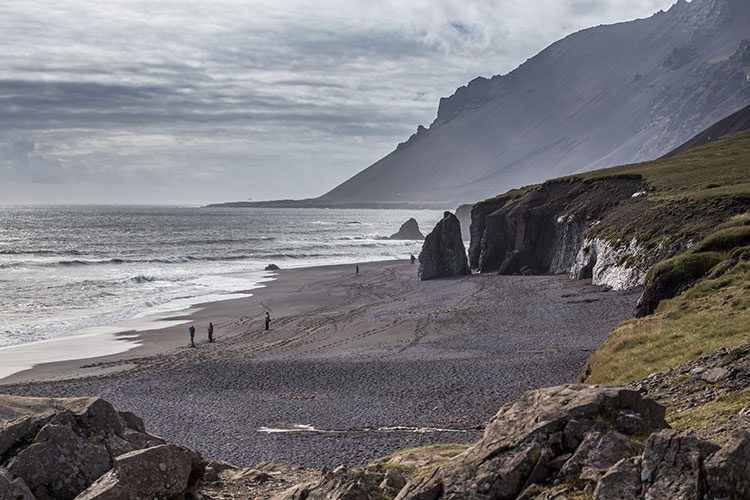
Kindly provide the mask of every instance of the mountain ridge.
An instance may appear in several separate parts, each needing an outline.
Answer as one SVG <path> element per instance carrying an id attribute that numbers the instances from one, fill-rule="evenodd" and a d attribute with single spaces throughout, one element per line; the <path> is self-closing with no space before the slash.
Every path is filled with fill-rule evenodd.
<path id="1" fill-rule="evenodd" d="M 477 200 L 505 190 L 556 176 L 660 157 L 704 128 L 750 102 L 750 81 L 745 73 L 750 57 L 750 9 L 736 0 L 695 0 L 689 4 L 681 0 L 668 10 L 643 19 L 585 29 L 557 41 L 509 73 L 488 78 L 478 77 L 440 101 L 436 118 L 428 128 L 422 126 L 393 152 L 316 200 L 333 203 L 357 201 L 396 202 L 416 200 L 451 203 Z"/>

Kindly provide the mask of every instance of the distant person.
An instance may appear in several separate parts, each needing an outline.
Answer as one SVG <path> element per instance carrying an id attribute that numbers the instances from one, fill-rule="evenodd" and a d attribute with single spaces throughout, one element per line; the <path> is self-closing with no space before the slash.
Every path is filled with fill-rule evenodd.
<path id="1" fill-rule="evenodd" d="M 265 331 L 268 331 L 270 328 L 271 319 L 270 314 L 267 310 L 265 313 Z"/>
<path id="2" fill-rule="evenodd" d="M 410 256 L 410 260 L 412 265 L 415 264 L 416 260 L 416 258 L 412 253 Z"/>
<path id="3" fill-rule="evenodd" d="M 214 341 L 213 336 L 214 328 L 212 323 L 210 321 L 208 328 L 208 341 L 209 343 L 213 343 Z"/>
<path id="4" fill-rule="evenodd" d="M 192 324 L 189 329 L 189 333 L 190 337 L 191 347 L 196 347 L 194 340 L 195 334 L 195 328 Z"/>
<path id="5" fill-rule="evenodd" d="M 355 275 L 358 275 L 359 273 L 359 266 L 357 265 L 355 265 Z"/>

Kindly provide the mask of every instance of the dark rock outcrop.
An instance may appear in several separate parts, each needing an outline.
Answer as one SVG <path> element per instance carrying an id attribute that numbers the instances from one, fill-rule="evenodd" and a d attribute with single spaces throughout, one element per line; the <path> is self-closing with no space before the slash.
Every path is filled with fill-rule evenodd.
<path id="1" fill-rule="evenodd" d="M 0 395 L 0 499 L 4 499 L 8 490 L 23 498 L 27 488 L 37 498 L 72 499 L 108 474 L 132 453 L 139 453 L 143 450 L 157 450 L 165 446 L 164 440 L 145 432 L 142 420 L 129 412 L 118 412 L 110 403 L 98 398 L 27 398 L 15 396 Z M 152 468 L 140 470 L 137 475 L 138 481 L 146 481 L 155 474 L 168 474 L 160 469 L 161 462 L 173 464 L 173 457 L 167 457 Z M 158 489 L 148 490 L 151 497 L 172 496 L 173 489 L 163 491 Z M 103 494 L 95 498 L 125 498 L 120 494 L 107 496 Z M 200 457 L 194 452 L 190 451 L 193 462 L 200 463 Z M 176 493 L 187 492 L 187 481 L 183 488 Z M 163 486 L 170 481 L 155 480 Z"/>
<path id="2" fill-rule="evenodd" d="M 406 222 L 402 224 L 398 231 L 389 237 L 389 239 L 394 240 L 422 240 L 426 237 L 421 233 L 417 221 L 413 218 L 409 218 Z"/>
<path id="3" fill-rule="evenodd" d="M 437 278 L 466 275 L 471 273 L 468 263 L 466 252 L 462 238 L 460 224 L 457 217 L 449 212 L 445 212 L 443 219 L 439 221 L 431 233 L 427 235 L 420 254 L 418 275 L 421 281 Z"/>
<path id="4" fill-rule="evenodd" d="M 533 274 L 556 273 L 568 273 L 582 245 L 584 231 L 601 218 L 612 208 L 622 203 L 635 202 L 632 196 L 643 188 L 642 178 L 638 175 L 619 175 L 591 179 L 569 178 L 546 182 L 540 185 L 510 192 L 502 196 L 475 204 L 472 214 L 470 257 L 471 267 L 484 272 L 497 271 L 502 274 L 515 274 L 527 267 Z"/>
<path id="5" fill-rule="evenodd" d="M 280 270 L 280 267 L 278 265 L 274 264 L 270 264 L 265 267 L 266 272 L 267 271 L 276 271 Z"/>

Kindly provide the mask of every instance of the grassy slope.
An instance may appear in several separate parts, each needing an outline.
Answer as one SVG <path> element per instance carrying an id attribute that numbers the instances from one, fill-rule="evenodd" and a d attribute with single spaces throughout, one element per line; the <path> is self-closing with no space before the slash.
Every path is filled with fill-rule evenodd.
<path id="1" fill-rule="evenodd" d="M 652 316 L 623 323 L 610 334 L 607 340 L 590 358 L 588 363 L 589 375 L 584 381 L 595 384 L 624 385 L 648 377 L 651 373 L 665 371 L 687 363 L 698 357 L 711 354 L 722 348 L 736 348 L 750 343 L 750 216 L 745 215 L 734 219 L 720 226 L 710 235 L 684 253 L 662 262 L 652 269 L 652 273 L 663 267 L 678 269 L 693 258 L 709 257 L 718 264 L 702 279 L 673 299 L 662 301 Z M 684 430 L 730 425 L 739 411 L 750 406 L 750 389 L 726 395 L 683 412 L 668 408 L 667 419 L 675 429 Z"/>
<path id="2" fill-rule="evenodd" d="M 750 132 L 744 132 L 686 152 L 676 157 L 643 164 L 620 167 L 589 173 L 586 177 L 617 174 L 638 173 L 644 177 L 648 193 L 641 202 L 615 212 L 593 230 L 594 234 L 610 238 L 638 237 L 642 242 L 670 243 L 705 238 L 686 251 L 656 266 L 651 273 L 662 267 L 687 270 L 691 263 L 703 260 L 730 267 L 722 276 L 704 278 L 673 299 L 662 301 L 653 316 L 624 322 L 610 334 L 608 340 L 590 357 L 587 383 L 622 385 L 644 379 L 654 372 L 668 370 L 724 347 L 733 348 L 750 342 L 750 266 L 749 255 L 750 216 L 728 217 L 747 212 L 750 205 Z M 669 413 L 668 418 L 675 427 L 683 430 L 716 423 L 721 417 L 735 414 L 737 409 L 750 406 L 750 390 L 722 397 L 684 413 Z"/>
<path id="3" fill-rule="evenodd" d="M 744 211 L 750 204 L 750 132 L 743 132 L 722 139 L 714 143 L 687 151 L 679 156 L 645 163 L 611 168 L 583 174 L 584 179 L 611 175 L 640 174 L 645 180 L 647 195 L 612 211 L 601 223 L 591 229 L 592 236 L 629 240 L 635 237 L 646 246 L 653 242 L 666 244 L 689 241 L 702 238 L 729 216 Z"/>

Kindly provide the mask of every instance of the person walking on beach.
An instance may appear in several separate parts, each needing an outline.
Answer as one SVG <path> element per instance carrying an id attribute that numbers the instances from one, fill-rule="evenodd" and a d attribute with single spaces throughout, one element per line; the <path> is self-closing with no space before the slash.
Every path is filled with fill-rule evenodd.
<path id="1" fill-rule="evenodd" d="M 355 265 L 355 275 L 358 275 L 359 273 L 359 266 L 357 265 Z"/>
<path id="2" fill-rule="evenodd" d="M 410 256 L 410 260 L 412 265 L 415 264 L 416 259 L 414 255 L 412 253 Z"/>
<path id="3" fill-rule="evenodd" d="M 214 342 L 213 335 L 214 328 L 212 323 L 210 321 L 208 328 L 208 341 L 209 343 L 213 343 Z"/>
<path id="4" fill-rule="evenodd" d="M 196 347 L 194 340 L 195 332 L 196 331 L 194 326 L 192 324 L 189 329 L 191 347 Z"/>
<path id="5" fill-rule="evenodd" d="M 270 323 L 271 321 L 270 314 L 267 310 L 265 313 L 265 328 L 264 328 L 267 332 L 270 328 Z"/>

